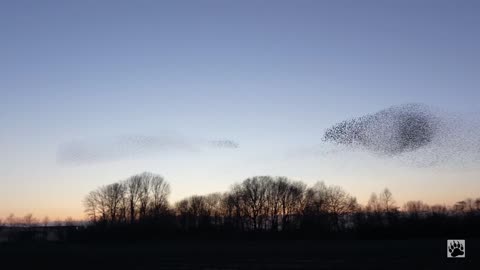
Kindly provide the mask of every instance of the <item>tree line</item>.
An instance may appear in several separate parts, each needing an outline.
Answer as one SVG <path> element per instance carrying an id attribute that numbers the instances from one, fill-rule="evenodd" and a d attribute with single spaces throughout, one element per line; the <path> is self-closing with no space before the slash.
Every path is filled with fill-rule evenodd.
<path id="1" fill-rule="evenodd" d="M 13 227 L 48 227 L 77 226 L 85 223 L 81 220 L 75 220 L 71 217 L 67 217 L 64 219 L 59 219 L 59 218 L 52 220 L 48 216 L 44 216 L 44 217 L 40 219 L 36 217 L 31 213 L 29 213 L 23 216 L 15 216 L 15 214 L 11 213 L 6 218 L 2 219 L 0 217 L 0 227 L 4 226 Z"/>
<path id="2" fill-rule="evenodd" d="M 334 233 L 351 232 L 410 231 L 414 229 L 418 232 L 430 232 L 436 230 L 460 230 L 480 225 L 480 198 L 461 201 L 450 207 L 443 205 L 428 205 L 420 201 L 410 201 L 399 207 L 390 191 L 386 188 L 378 194 L 373 193 L 366 205 L 360 205 L 354 196 L 345 191 L 342 187 L 319 182 L 310 187 L 300 181 L 294 181 L 285 177 L 255 176 L 233 185 L 227 192 L 204 195 L 194 195 L 183 199 L 171 205 L 168 200 L 170 185 L 161 176 L 145 172 L 116 183 L 100 187 L 87 195 L 84 200 L 85 212 L 91 224 L 98 227 L 107 228 L 122 226 L 131 227 L 138 225 L 156 226 L 184 232 L 207 231 L 238 232 L 327 232 Z"/>

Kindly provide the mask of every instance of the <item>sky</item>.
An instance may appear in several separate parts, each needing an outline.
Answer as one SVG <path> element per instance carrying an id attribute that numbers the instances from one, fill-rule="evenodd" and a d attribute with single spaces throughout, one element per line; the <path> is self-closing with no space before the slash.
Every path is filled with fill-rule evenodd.
<path id="1" fill-rule="evenodd" d="M 428 203 L 452 203 L 468 197 L 478 197 L 480 166 L 476 165 L 460 168 L 445 166 L 414 167 L 366 153 L 355 152 L 338 155 L 322 155 L 322 135 L 326 128 L 342 120 L 375 112 L 394 105 L 415 102 L 462 114 L 479 113 L 480 87 L 480 38 L 478 34 L 480 3 L 476 1 L 218 1 L 11 1 L 0 1 L 0 218 L 12 213 L 21 216 L 27 213 L 54 218 L 83 217 L 82 198 L 97 187 L 124 179 L 133 174 L 148 171 L 163 175 L 172 187 L 171 202 L 186 196 L 227 190 L 234 183 L 256 175 L 281 175 L 310 184 L 320 181 L 342 186 L 364 204 L 371 193 L 389 187 L 400 206 L 406 200 L 421 199 Z M 100 149 L 94 159 L 72 161 L 62 155 L 72 146 L 79 148 Z M 212 141 L 232 141 L 239 147 L 217 147 Z M 118 150 L 119 145 L 137 139 L 143 142 L 126 149 Z"/>

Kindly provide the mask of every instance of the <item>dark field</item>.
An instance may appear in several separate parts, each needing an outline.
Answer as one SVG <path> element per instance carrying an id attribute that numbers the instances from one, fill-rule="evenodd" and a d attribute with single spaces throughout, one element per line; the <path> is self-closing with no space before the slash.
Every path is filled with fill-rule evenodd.
<path id="1" fill-rule="evenodd" d="M 287 240 L 213 240 L 209 241 L 205 240 L 171 240 L 155 243 L 87 244 L 42 243 L 4 244 L 0 246 L 0 269 L 43 269 L 49 267 L 68 269 L 222 269 L 480 269 L 480 239 L 466 239 L 466 259 L 446 259 L 446 239 L 416 239 L 414 240 Z"/>

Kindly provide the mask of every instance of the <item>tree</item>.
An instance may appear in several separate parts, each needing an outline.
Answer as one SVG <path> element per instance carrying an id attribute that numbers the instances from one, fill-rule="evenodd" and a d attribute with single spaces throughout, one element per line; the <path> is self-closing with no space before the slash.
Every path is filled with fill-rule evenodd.
<path id="1" fill-rule="evenodd" d="M 476 211 L 480 211 L 480 198 L 477 198 L 475 201 L 475 209 Z"/>
<path id="2" fill-rule="evenodd" d="M 143 173 L 141 176 L 141 183 L 139 195 L 139 220 L 144 220 L 147 216 L 147 211 L 149 206 L 150 196 L 150 182 L 152 175 L 148 173 Z"/>
<path id="3" fill-rule="evenodd" d="M 130 223 L 134 223 L 136 219 L 138 204 L 139 198 L 140 200 L 143 178 L 141 174 L 138 175 L 136 175 L 132 176 L 125 181 L 126 191 L 129 210 Z"/>
<path id="4" fill-rule="evenodd" d="M 445 215 L 447 212 L 447 207 L 445 205 L 435 204 L 437 205 L 432 205 L 430 208 L 433 215 Z"/>
<path id="5" fill-rule="evenodd" d="M 25 215 L 23 219 L 23 222 L 24 226 L 28 227 L 32 227 L 37 221 L 36 218 L 34 218 L 33 214 L 29 213 L 30 214 Z"/>
<path id="6" fill-rule="evenodd" d="M 112 223 L 116 223 L 121 212 L 121 208 L 122 204 L 125 194 L 125 186 L 120 183 L 115 183 L 105 186 L 102 190 L 103 196 L 107 203 L 107 208 L 109 215 L 109 221 Z"/>
<path id="7" fill-rule="evenodd" d="M 357 209 L 358 205 L 356 200 L 357 199 L 347 193 L 344 189 L 338 186 L 331 186 L 327 188 L 326 199 L 326 209 L 330 216 L 332 220 L 333 229 L 339 231 L 342 227 L 342 218 L 348 214 L 352 213 Z"/>
<path id="8" fill-rule="evenodd" d="M 382 207 L 380 202 L 376 193 L 372 193 L 370 197 L 366 207 L 366 211 L 370 213 L 378 214 L 382 212 Z"/>
<path id="9" fill-rule="evenodd" d="M 98 191 L 92 191 L 84 198 L 83 203 L 85 209 L 84 211 L 86 214 L 88 219 L 94 223 L 98 221 L 98 217 L 104 219 L 105 217 L 104 215 L 100 216 L 99 217 L 100 213 L 105 214 L 105 211 L 102 211 L 101 206 L 101 202 L 99 201 L 100 197 Z"/>
<path id="10" fill-rule="evenodd" d="M 312 227 L 317 227 L 321 226 L 324 230 L 340 230 L 345 223 L 347 215 L 351 214 L 358 208 L 358 204 L 355 198 L 347 193 L 344 189 L 338 186 L 327 186 L 322 182 L 317 182 L 314 186 L 306 190 L 304 202 L 303 218 L 305 221 L 305 225 Z"/>
<path id="11" fill-rule="evenodd" d="M 305 194 L 304 211 L 304 215 L 318 215 L 327 212 L 327 199 L 328 189 L 324 182 L 318 182 L 312 187 L 307 189 Z"/>
<path id="12" fill-rule="evenodd" d="M 234 185 L 231 190 L 231 191 L 225 194 L 224 195 L 221 202 L 221 208 L 225 218 L 225 224 L 228 228 L 232 228 L 244 231 L 246 225 L 244 219 L 245 216 L 244 211 L 244 203 L 242 198 L 240 185 Z"/>
<path id="13" fill-rule="evenodd" d="M 479 216 L 477 212 L 480 207 L 480 199 L 468 199 L 458 202 L 451 208 L 457 215 L 449 215 L 445 205 L 434 205 L 430 207 L 421 201 L 407 201 L 401 210 L 408 215 L 400 215 L 392 194 L 386 187 L 380 194 L 372 193 L 364 211 L 353 196 L 339 186 L 328 186 L 320 181 L 309 187 L 302 183 L 293 181 L 285 177 L 255 176 L 233 185 L 228 192 L 203 195 L 193 195 L 179 201 L 170 210 L 168 200 L 170 186 L 161 176 L 148 173 L 142 173 L 130 177 L 126 180 L 100 187 L 88 194 L 83 202 L 87 216 L 95 224 L 113 225 L 131 223 L 152 224 L 161 225 L 164 220 L 177 221 L 177 226 L 186 230 L 211 230 L 221 228 L 226 231 L 274 231 L 303 230 L 311 233 L 354 230 L 358 232 L 371 232 L 393 228 L 401 233 L 402 226 L 419 224 L 423 226 L 408 227 L 422 229 L 429 224 L 442 224 L 447 227 L 455 223 L 453 218 L 470 221 L 474 228 Z M 11 214 L 6 220 L 7 224 L 18 224 L 18 220 Z M 22 220 L 25 225 L 34 223 L 33 215 L 27 216 Z M 160 226 L 142 226 L 142 229 L 163 228 Z M 439 226 L 439 230 L 447 228 Z"/>
<path id="14" fill-rule="evenodd" d="M 175 207 L 176 211 L 179 216 L 184 227 L 186 229 L 204 227 L 208 226 L 208 223 L 210 215 L 207 203 L 205 196 L 193 195 L 176 203 Z"/>
<path id="15" fill-rule="evenodd" d="M 281 177 L 277 179 L 279 187 L 280 195 L 280 205 L 282 220 L 282 230 L 285 230 L 291 221 L 293 217 L 299 215 L 302 210 L 303 206 L 304 198 L 304 193 L 306 189 L 305 184 L 298 182 L 293 182 L 286 178 Z"/>
<path id="16" fill-rule="evenodd" d="M 467 209 L 467 203 L 464 201 L 460 201 L 456 203 L 455 203 L 454 207 L 454 211 L 455 211 L 459 213 L 464 213 Z"/>
<path id="17" fill-rule="evenodd" d="M 429 212 L 430 208 L 429 206 L 421 201 L 409 201 L 405 203 L 403 207 L 404 211 L 410 215 L 412 217 L 419 217 L 420 214 L 424 213 Z"/>
<path id="18" fill-rule="evenodd" d="M 350 213 L 356 210 L 357 206 L 356 198 L 351 196 L 342 188 L 338 186 L 332 186 L 327 189 L 326 203 L 328 212 L 337 216 Z"/>
<path id="19" fill-rule="evenodd" d="M 48 216 L 45 216 L 42 221 L 43 226 L 45 227 L 49 226 L 50 222 L 50 220 Z"/>
<path id="20" fill-rule="evenodd" d="M 68 217 L 64 220 L 63 225 L 66 226 L 74 226 L 75 224 L 75 222 L 72 217 Z"/>
<path id="21" fill-rule="evenodd" d="M 146 172 L 129 177 L 124 183 L 126 190 L 126 199 L 130 222 L 133 223 L 137 220 L 141 220 L 147 218 L 149 214 L 156 216 L 167 210 L 168 206 L 168 197 L 170 193 L 170 185 L 164 180 L 162 176 Z"/>
<path id="22" fill-rule="evenodd" d="M 6 224 L 7 224 L 12 227 L 13 226 L 17 226 L 18 224 L 16 223 L 18 223 L 16 218 L 14 214 L 12 212 L 6 219 Z"/>
<path id="23" fill-rule="evenodd" d="M 84 198 L 83 203 L 87 217 L 91 222 L 118 223 L 124 223 L 129 222 L 132 224 L 140 220 L 144 220 L 149 217 L 157 217 L 162 213 L 168 211 L 168 196 L 170 192 L 169 185 L 161 176 L 145 172 L 144 173 L 131 176 L 127 180 L 100 187 L 98 189 L 91 192 Z"/>
<path id="24" fill-rule="evenodd" d="M 473 199 L 469 198 L 468 198 L 464 200 L 465 204 L 465 212 L 472 213 L 474 211 L 475 211 L 476 206 L 475 205 L 475 201 Z"/>
<path id="25" fill-rule="evenodd" d="M 212 225 L 217 226 L 222 225 L 222 218 L 224 214 L 223 211 L 222 207 L 223 195 L 219 193 L 212 193 L 205 196 L 205 202 L 208 214 L 211 221 Z"/>
<path id="26" fill-rule="evenodd" d="M 242 197 L 242 201 L 244 205 L 244 212 L 248 217 L 251 222 L 253 230 L 257 230 L 261 228 L 264 220 L 262 215 L 263 215 L 268 211 L 266 206 L 267 198 L 267 192 L 269 185 L 271 185 L 272 178 L 269 176 L 256 176 L 245 180 L 241 183 L 239 187 L 240 195 Z"/>
<path id="27" fill-rule="evenodd" d="M 158 175 L 153 175 L 150 180 L 152 199 L 151 204 L 152 214 L 155 216 L 159 215 L 164 212 L 168 209 L 168 197 L 170 194 L 170 186 L 164 179 L 164 178 Z"/>
<path id="28" fill-rule="evenodd" d="M 385 188 L 381 194 L 380 193 L 379 201 L 382 208 L 384 212 L 390 213 L 391 212 L 397 210 L 396 206 L 395 205 L 395 201 L 392 194 L 388 188 Z"/>

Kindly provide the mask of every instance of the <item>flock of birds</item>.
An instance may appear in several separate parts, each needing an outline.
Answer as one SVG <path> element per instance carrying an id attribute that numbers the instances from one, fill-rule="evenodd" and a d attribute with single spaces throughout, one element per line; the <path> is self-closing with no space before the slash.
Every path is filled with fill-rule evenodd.
<path id="1" fill-rule="evenodd" d="M 361 150 L 370 152 L 382 157 L 394 158 L 413 165 L 428 166 L 442 164 L 466 165 L 470 163 L 480 161 L 480 123 L 474 115 L 463 115 L 450 113 L 421 104 L 404 104 L 406 105 L 395 106 L 370 114 L 340 122 L 327 129 L 323 135 L 323 141 L 348 150 Z"/>
<path id="2" fill-rule="evenodd" d="M 473 162 L 480 161 L 480 123 L 475 116 L 463 115 L 449 113 L 421 104 L 405 104 L 384 109 L 378 112 L 343 121 L 326 129 L 322 137 L 322 147 L 334 147 L 348 151 L 360 150 L 372 153 L 379 157 L 397 159 L 415 165 L 425 166 L 449 163 L 464 165 Z M 169 150 L 195 150 L 207 148 L 228 149 L 235 149 L 239 147 L 238 143 L 230 139 L 214 140 L 190 140 L 177 136 L 122 136 L 110 138 L 74 141 L 61 145 L 57 153 L 57 160 L 62 163 L 80 163 L 129 157 L 162 152 Z"/>

